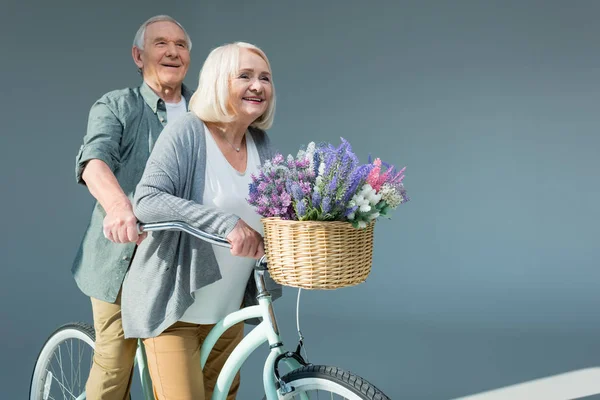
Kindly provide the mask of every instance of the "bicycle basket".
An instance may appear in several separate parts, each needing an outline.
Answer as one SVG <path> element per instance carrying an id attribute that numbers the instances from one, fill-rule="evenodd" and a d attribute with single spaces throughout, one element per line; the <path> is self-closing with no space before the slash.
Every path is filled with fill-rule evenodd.
<path id="1" fill-rule="evenodd" d="M 278 218 L 263 218 L 265 248 L 270 276 L 279 284 L 306 289 L 335 289 L 356 285 L 365 281 L 370 272 L 372 263 L 374 222 L 363 229 L 357 229 L 347 222 L 298 221 L 282 220 Z"/>

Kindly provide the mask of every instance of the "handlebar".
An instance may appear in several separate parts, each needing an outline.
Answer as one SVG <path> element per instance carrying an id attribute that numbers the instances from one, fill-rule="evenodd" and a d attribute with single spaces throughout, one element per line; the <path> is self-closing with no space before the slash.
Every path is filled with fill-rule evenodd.
<path id="1" fill-rule="evenodd" d="M 151 223 L 143 224 L 138 222 L 138 233 L 157 231 L 163 231 L 167 230 L 171 231 L 176 230 L 185 232 L 209 243 L 227 248 L 231 248 L 231 244 L 225 239 L 219 236 L 213 235 L 198 229 L 186 223 L 178 221 L 171 221 L 169 222 Z"/>

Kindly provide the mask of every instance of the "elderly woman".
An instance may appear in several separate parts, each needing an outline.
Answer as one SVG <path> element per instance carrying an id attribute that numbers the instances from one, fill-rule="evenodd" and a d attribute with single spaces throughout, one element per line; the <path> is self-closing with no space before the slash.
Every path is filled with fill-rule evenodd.
<path id="1" fill-rule="evenodd" d="M 141 222 L 183 221 L 210 233 L 224 237 L 231 243 L 231 250 L 214 246 L 184 233 L 169 231 L 154 232 L 140 245 L 124 283 L 122 298 L 123 322 L 126 337 L 142 338 L 146 349 L 149 369 L 156 399 L 209 399 L 220 371 L 227 357 L 243 337 L 243 323 L 233 326 L 216 345 L 203 372 L 200 367 L 200 350 L 203 340 L 216 322 L 242 305 L 255 304 L 256 289 L 251 274 L 255 260 L 264 254 L 260 217 L 246 201 L 251 174 L 256 173 L 261 162 L 273 155 L 265 131 L 272 125 L 275 107 L 275 96 L 270 65 L 265 53 L 255 46 L 239 42 L 218 47 L 210 53 L 200 72 L 199 86 L 190 103 L 190 112 L 165 128 L 155 145 L 137 189 L 134 202 L 135 214 Z M 240 382 L 237 376 L 233 384 L 228 399 L 234 399 Z"/>

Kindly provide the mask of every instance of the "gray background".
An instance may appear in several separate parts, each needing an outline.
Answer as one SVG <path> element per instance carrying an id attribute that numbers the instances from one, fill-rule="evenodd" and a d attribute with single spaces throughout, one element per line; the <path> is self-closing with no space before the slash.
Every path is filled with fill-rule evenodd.
<path id="1" fill-rule="evenodd" d="M 105 91 L 138 84 L 139 78 L 130 56 L 131 42 L 138 25 L 153 14 L 168 13 L 183 23 L 193 38 L 192 64 L 186 82 L 195 88 L 199 69 L 209 50 L 228 41 L 243 40 L 260 45 L 271 59 L 278 96 L 278 110 L 271 136 L 282 153 L 294 152 L 309 140 L 339 141 L 340 135 L 348 139 L 364 162 L 370 153 L 407 167 L 405 183 L 413 201 L 398 209 L 392 220 L 377 224 L 373 272 L 366 284 L 333 292 L 303 292 L 302 322 L 311 361 L 343 366 L 367 377 L 394 398 L 443 399 L 600 364 L 600 342 L 598 240 L 600 236 L 598 202 L 600 62 L 598 51 L 600 2 L 590 1 L 321 1 L 201 1 L 172 4 L 162 1 L 3 1 L 0 12 L 1 72 L 0 200 L 2 216 L 0 284 L 1 390 L 3 399 L 25 399 L 35 357 L 46 336 L 65 321 L 91 321 L 90 301 L 78 291 L 70 276 L 70 265 L 92 209 L 92 197 L 74 182 L 74 158 L 85 130 L 89 106 Z M 262 352 L 245 365 L 241 399 L 260 398 L 259 366 L 265 357 Z M 294 289 L 276 305 L 287 343 L 294 345 Z"/>

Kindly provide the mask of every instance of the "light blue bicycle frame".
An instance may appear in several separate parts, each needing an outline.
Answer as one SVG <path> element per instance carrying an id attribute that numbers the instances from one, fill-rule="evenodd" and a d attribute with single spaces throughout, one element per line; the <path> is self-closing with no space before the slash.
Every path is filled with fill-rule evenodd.
<path id="1" fill-rule="evenodd" d="M 263 383 L 267 400 L 278 400 L 274 370 L 276 357 L 285 353 L 273 311 L 271 295 L 264 288 L 264 271 L 254 270 L 255 278 L 259 292 L 258 300 L 259 304 L 241 309 L 228 315 L 216 324 L 205 340 L 201 348 L 201 365 L 203 369 L 213 347 L 221 336 L 227 329 L 240 322 L 250 319 L 261 318 L 262 320 L 239 344 L 234 350 L 224 365 L 217 380 L 211 400 L 225 400 L 235 376 L 250 354 L 265 342 L 269 343 L 271 349 L 263 368 Z M 136 361 L 140 375 L 144 397 L 148 400 L 154 400 L 151 381 L 147 367 L 146 357 L 143 345 L 139 340 Z M 292 370 L 301 367 L 300 363 L 292 358 L 283 358 L 283 362 Z"/>
<path id="2" fill-rule="evenodd" d="M 254 277 L 258 291 L 258 305 L 247 307 L 228 315 L 216 324 L 205 340 L 201 348 L 201 365 L 203 369 L 213 347 L 224 332 L 234 325 L 245 320 L 258 318 L 263 319 L 236 347 L 224 365 L 218 377 L 211 400 L 225 400 L 235 376 L 250 354 L 266 341 L 270 344 L 270 352 L 263 367 L 263 384 L 267 400 L 278 400 L 275 373 L 275 364 L 277 357 L 285 353 L 273 309 L 271 295 L 266 289 L 264 276 L 266 269 L 263 259 L 257 261 L 254 273 Z M 225 247 L 230 247 L 229 243 L 222 238 L 211 235 L 180 222 L 165 222 L 143 225 L 139 225 L 140 231 L 180 230 L 213 244 Z M 146 357 L 143 344 L 139 340 L 136 358 L 136 363 L 139 370 L 143 392 L 146 400 L 154 400 L 151 381 L 147 367 Z M 293 358 L 285 357 L 281 359 L 290 370 L 300 368 L 301 364 Z M 301 399 L 307 399 L 306 395 L 301 394 Z"/>

